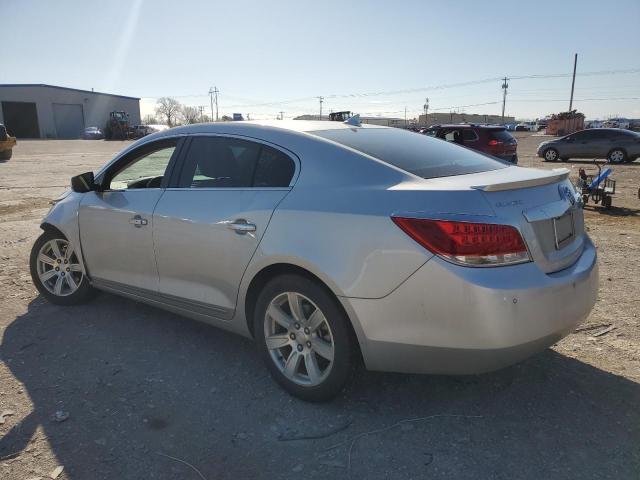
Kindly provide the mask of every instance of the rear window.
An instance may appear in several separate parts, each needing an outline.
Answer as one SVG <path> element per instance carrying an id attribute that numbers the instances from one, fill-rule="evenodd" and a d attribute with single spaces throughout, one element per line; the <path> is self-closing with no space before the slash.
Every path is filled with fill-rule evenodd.
<path id="1" fill-rule="evenodd" d="M 336 142 L 364 153 L 422 178 L 432 178 L 467 174 L 495 170 L 507 167 L 504 163 L 474 151 L 423 135 L 394 128 L 363 128 L 361 129 L 341 129 L 310 132 L 312 134 Z"/>
<path id="2" fill-rule="evenodd" d="M 490 134 L 490 138 L 504 143 L 514 143 L 515 139 L 508 131 L 504 130 L 492 130 Z"/>

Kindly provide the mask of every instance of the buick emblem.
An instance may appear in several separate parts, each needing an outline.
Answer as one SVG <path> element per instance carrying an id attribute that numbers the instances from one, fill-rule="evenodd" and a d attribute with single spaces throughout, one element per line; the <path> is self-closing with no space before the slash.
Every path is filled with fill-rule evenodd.
<path id="1" fill-rule="evenodd" d="M 559 194 L 561 199 L 565 199 L 569 201 L 571 205 L 575 205 L 576 199 L 570 188 L 566 185 L 561 185 L 558 186 L 558 188 Z"/>

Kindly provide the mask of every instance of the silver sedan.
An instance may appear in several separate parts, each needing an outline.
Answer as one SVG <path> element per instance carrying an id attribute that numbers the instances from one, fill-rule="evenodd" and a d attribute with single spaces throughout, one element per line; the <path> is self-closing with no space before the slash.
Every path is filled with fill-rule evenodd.
<path id="1" fill-rule="evenodd" d="M 353 119 L 347 123 L 290 121 L 256 123 L 234 122 L 185 126 L 148 136 L 129 146 L 99 171 L 72 178 L 72 189 L 61 196 L 42 222 L 43 235 L 34 243 L 30 264 L 33 281 L 44 297 L 57 304 L 68 305 L 87 300 L 99 289 L 139 300 L 255 339 L 269 371 L 288 392 L 310 401 L 326 400 L 340 392 L 358 356 L 370 370 L 440 374 L 467 374 L 497 369 L 522 360 L 561 339 L 588 315 L 594 304 L 598 287 L 596 251 L 584 229 L 582 208 L 566 169 L 550 171 L 517 167 L 455 145 L 399 129 L 362 125 Z"/>

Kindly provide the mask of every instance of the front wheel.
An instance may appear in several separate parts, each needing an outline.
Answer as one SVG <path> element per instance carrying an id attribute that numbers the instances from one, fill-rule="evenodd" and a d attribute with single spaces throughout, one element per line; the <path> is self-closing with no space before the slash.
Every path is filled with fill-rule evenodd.
<path id="1" fill-rule="evenodd" d="M 550 162 L 554 162 L 558 160 L 559 156 L 559 155 L 558 151 L 554 148 L 549 148 L 544 152 L 543 156 L 545 161 Z"/>
<path id="2" fill-rule="evenodd" d="M 0 151 L 0 160 L 7 160 L 11 159 L 12 155 L 12 149 L 7 149 L 9 150 Z"/>
<path id="3" fill-rule="evenodd" d="M 335 397 L 344 387 L 351 370 L 352 341 L 347 319 L 334 296 L 319 284 L 302 276 L 292 274 L 275 277 L 264 287 L 257 300 L 254 322 L 254 335 L 263 358 L 272 376 L 290 394 L 307 401 L 324 401 Z"/>
<path id="4" fill-rule="evenodd" d="M 63 305 L 71 305 L 81 303 L 89 299 L 94 291 L 80 264 L 79 258 L 71 243 L 61 234 L 53 232 L 44 232 L 36 241 L 33 246 L 30 257 L 30 271 L 33 283 L 42 295 L 53 303 Z"/>

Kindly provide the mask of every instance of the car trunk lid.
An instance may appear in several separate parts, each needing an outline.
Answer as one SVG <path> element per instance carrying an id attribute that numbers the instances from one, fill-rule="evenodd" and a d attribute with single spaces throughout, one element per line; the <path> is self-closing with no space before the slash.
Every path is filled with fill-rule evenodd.
<path id="1" fill-rule="evenodd" d="M 564 269 L 573 264 L 581 255 L 585 241 L 583 212 L 581 208 L 581 198 L 576 193 L 568 178 L 569 170 L 565 169 L 547 170 L 513 167 L 479 173 L 426 180 L 424 184 L 425 188 L 450 191 L 463 190 L 475 191 L 482 196 L 493 213 L 493 217 L 483 219 L 488 223 L 504 224 L 516 226 L 522 234 L 533 261 L 547 274 Z M 466 202 L 473 221 L 483 220 L 473 214 L 479 204 Z"/>

